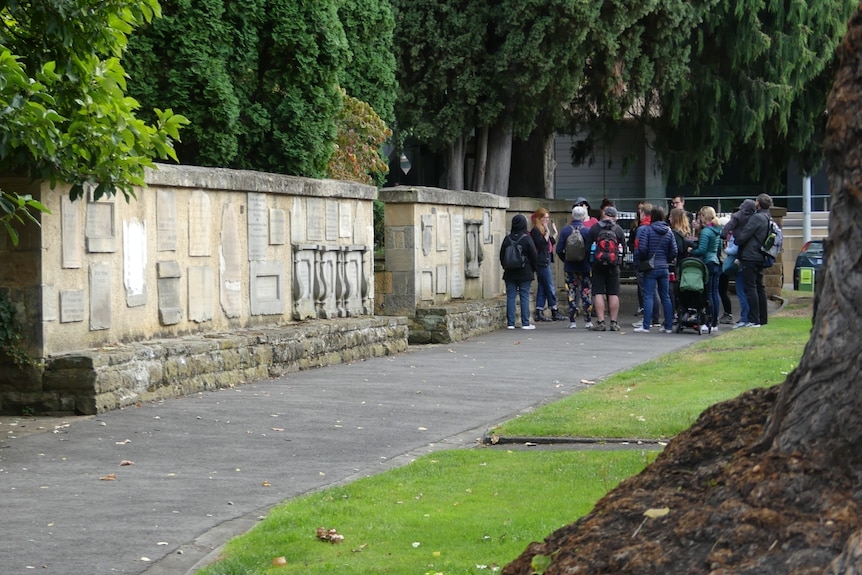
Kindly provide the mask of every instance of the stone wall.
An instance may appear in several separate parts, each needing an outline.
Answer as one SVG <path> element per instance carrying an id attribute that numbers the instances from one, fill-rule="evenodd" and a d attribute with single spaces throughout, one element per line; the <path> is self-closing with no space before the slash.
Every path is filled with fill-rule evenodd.
<path id="1" fill-rule="evenodd" d="M 373 256 L 373 203 L 378 190 L 361 184 L 301 178 L 247 171 L 165 165 L 146 172 L 147 188 L 136 190 L 137 199 L 103 198 L 95 202 L 90 191 L 72 203 L 66 186 L 9 178 L 0 181 L 2 189 L 30 195 L 42 202 L 52 213 L 41 216 L 41 226 L 24 226 L 19 246 L 13 246 L 4 232 L 0 236 L 0 291 L 15 304 L 24 332 L 26 350 L 41 366 L 23 373 L 4 364 L 0 370 L 0 399 L 40 398 L 38 405 L 64 411 L 71 401 L 57 378 L 49 375 L 58 356 L 85 351 L 108 354 L 140 342 L 198 337 L 267 326 L 284 326 L 310 319 L 359 318 L 374 315 Z M 82 398 L 101 397 L 116 391 L 99 389 L 102 380 L 92 380 L 97 389 Z M 75 409 L 88 411 L 104 408 L 98 401 Z M 75 376 L 69 386 L 81 386 L 87 378 Z"/>
<path id="2" fill-rule="evenodd" d="M 310 368 L 388 355 L 405 351 L 408 345 L 406 318 L 349 318 L 305 323 L 145 341 L 54 356 L 46 360 L 40 388 L 6 386 L 0 397 L 0 413 L 19 413 L 26 410 L 49 413 L 95 414 L 144 402 L 181 396 L 201 391 L 227 387 Z"/>
<path id="3" fill-rule="evenodd" d="M 380 190 L 379 197 L 385 204 L 385 272 L 375 274 L 375 313 L 389 315 L 413 315 L 416 309 L 493 298 L 504 292 L 498 254 L 503 237 L 507 230 L 506 211 L 509 199 L 492 194 L 421 187 L 397 187 Z"/>

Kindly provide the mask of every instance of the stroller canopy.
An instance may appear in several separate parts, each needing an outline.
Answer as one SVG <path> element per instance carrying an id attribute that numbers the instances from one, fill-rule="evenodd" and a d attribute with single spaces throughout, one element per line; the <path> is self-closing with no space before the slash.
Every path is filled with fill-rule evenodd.
<path id="1" fill-rule="evenodd" d="M 708 279 L 708 271 L 705 263 L 701 260 L 697 258 L 684 258 L 680 264 L 680 283 L 679 287 L 681 291 L 704 292 Z"/>

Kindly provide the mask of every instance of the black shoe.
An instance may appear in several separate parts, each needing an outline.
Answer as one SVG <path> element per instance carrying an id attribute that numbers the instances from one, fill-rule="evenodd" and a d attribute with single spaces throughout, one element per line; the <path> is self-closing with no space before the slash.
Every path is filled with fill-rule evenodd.
<path id="1" fill-rule="evenodd" d="M 555 321 L 563 321 L 569 319 L 564 315 L 557 309 L 553 309 L 552 312 L 552 320 Z"/>

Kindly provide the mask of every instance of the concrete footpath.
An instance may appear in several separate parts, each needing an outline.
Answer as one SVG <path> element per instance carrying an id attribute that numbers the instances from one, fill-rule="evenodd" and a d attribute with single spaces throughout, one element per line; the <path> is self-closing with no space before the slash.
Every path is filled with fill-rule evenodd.
<path id="1" fill-rule="evenodd" d="M 693 334 L 632 334 L 634 290 L 627 285 L 621 333 L 567 329 L 568 322 L 541 322 L 536 330 L 501 330 L 455 344 L 412 348 L 401 355 L 311 370 L 268 381 L 88 417 L 55 419 L 0 418 L 0 504 L 3 535 L 0 539 L 0 574 L 11 575 L 36 572 L 69 575 L 105 575 L 119 573 L 156 575 L 190 573 L 216 556 L 214 551 L 228 539 L 251 528 L 271 505 L 310 491 L 375 474 L 436 450 L 474 446 L 491 426 L 539 405 L 583 389 L 587 384 L 708 336 Z"/>

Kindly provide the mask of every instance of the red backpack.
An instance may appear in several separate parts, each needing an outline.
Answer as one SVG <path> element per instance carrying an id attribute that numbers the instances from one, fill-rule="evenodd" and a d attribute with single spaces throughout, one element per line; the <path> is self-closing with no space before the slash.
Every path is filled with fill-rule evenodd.
<path id="1" fill-rule="evenodd" d="M 606 266 L 618 265 L 620 261 L 619 241 L 613 224 L 609 227 L 599 224 L 600 230 L 595 243 L 594 260 L 595 263 Z"/>

